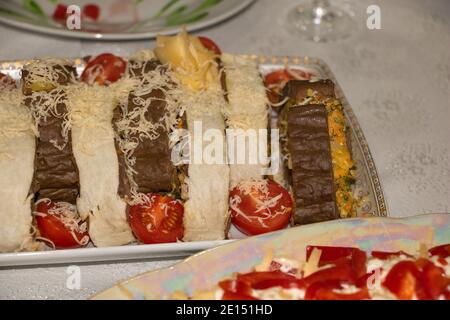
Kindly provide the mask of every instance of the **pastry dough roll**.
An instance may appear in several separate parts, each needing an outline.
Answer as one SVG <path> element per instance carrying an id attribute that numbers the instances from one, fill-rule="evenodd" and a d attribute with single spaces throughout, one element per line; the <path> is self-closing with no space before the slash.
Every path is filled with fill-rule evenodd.
<path id="1" fill-rule="evenodd" d="M 18 90 L 11 91 L 3 91 L 0 96 L 0 240 L 0 252 L 8 252 L 22 249 L 32 239 L 31 232 L 32 215 L 31 208 L 31 200 L 32 196 L 29 192 L 33 177 L 34 171 L 35 143 L 35 136 L 32 129 L 32 124 L 31 115 L 27 107 L 21 104 L 22 96 Z"/>
<path id="2" fill-rule="evenodd" d="M 90 86 L 83 84 L 79 84 L 69 89 L 68 98 L 72 112 L 72 136 L 73 152 L 78 166 L 80 181 L 80 195 L 77 201 L 78 212 L 83 219 L 89 218 L 89 234 L 94 244 L 99 247 L 121 245 L 126 244 L 134 240 L 126 218 L 126 203 L 118 196 L 119 176 L 119 165 L 114 141 L 115 136 L 112 124 L 113 110 L 116 104 L 115 97 L 110 87 Z"/>

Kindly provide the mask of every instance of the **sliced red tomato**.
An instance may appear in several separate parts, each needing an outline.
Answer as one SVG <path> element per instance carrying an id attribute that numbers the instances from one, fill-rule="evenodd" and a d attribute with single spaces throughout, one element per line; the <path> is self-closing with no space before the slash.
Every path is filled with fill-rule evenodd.
<path id="1" fill-rule="evenodd" d="M 8 90 L 16 88 L 16 83 L 14 79 L 8 75 L 6 74 L 0 73 L 0 90 L 3 89 L 8 89 Z"/>
<path id="2" fill-rule="evenodd" d="M 319 246 L 307 246 L 306 251 L 306 259 L 308 260 L 314 248 L 321 250 L 321 254 L 319 262 L 319 266 L 323 266 L 329 264 L 339 265 L 342 264 L 347 264 L 354 270 L 356 278 L 359 278 L 365 275 L 367 270 L 366 267 L 367 260 L 367 256 L 365 252 L 357 248 L 345 247 Z"/>
<path id="3" fill-rule="evenodd" d="M 429 250 L 429 253 L 433 256 L 438 256 L 441 258 L 446 258 L 450 256 L 450 244 L 447 244 L 443 245 L 437 246 Z"/>
<path id="4" fill-rule="evenodd" d="M 154 194 L 149 194 L 147 203 L 143 205 L 135 205 L 128 208 L 128 218 L 133 232 L 138 240 L 146 244 L 175 242 L 183 238 L 184 231 L 183 222 L 184 208 L 182 202 L 166 195 Z"/>
<path id="5" fill-rule="evenodd" d="M 306 289 L 305 296 L 305 300 L 362 300 L 371 299 L 367 288 L 360 288 L 357 292 L 348 294 L 344 293 L 336 292 L 337 290 L 342 289 L 341 281 L 332 280 L 330 281 L 325 281 L 317 282 L 311 285 Z"/>
<path id="6" fill-rule="evenodd" d="M 94 4 L 88 4 L 83 7 L 83 15 L 95 21 L 98 20 L 98 19 L 100 15 L 100 9 L 98 5 Z"/>
<path id="7" fill-rule="evenodd" d="M 35 217 L 40 236 L 51 241 L 55 246 L 55 248 L 74 248 L 81 247 L 83 242 L 87 243 L 89 238 L 88 237 L 87 228 L 82 228 L 82 224 L 87 222 L 82 222 L 74 213 L 62 210 L 64 203 L 47 201 L 42 201 L 37 204 Z"/>
<path id="8" fill-rule="evenodd" d="M 378 251 L 372 251 L 371 254 L 372 257 L 382 260 L 387 260 L 394 257 L 398 257 L 402 255 L 406 256 L 407 257 L 413 257 L 407 253 L 406 253 L 403 251 L 390 252 Z"/>
<path id="9" fill-rule="evenodd" d="M 267 190 L 261 190 L 256 184 L 251 186 L 249 190 L 243 190 L 239 185 L 230 191 L 230 207 L 232 222 L 241 232 L 250 235 L 255 235 L 282 229 L 289 223 L 292 214 L 293 206 L 293 201 L 288 191 L 277 183 L 271 180 L 267 180 Z"/>
<path id="10" fill-rule="evenodd" d="M 416 265 L 413 261 L 401 261 L 392 267 L 383 282 L 382 285 L 386 288 L 391 292 L 396 295 L 398 299 L 403 300 L 411 300 L 418 289 L 420 285 L 418 281 L 420 278 L 420 271 Z"/>
<path id="11" fill-rule="evenodd" d="M 97 83 L 100 85 L 106 85 L 115 82 L 121 78 L 125 74 L 127 64 L 125 60 L 119 57 L 109 53 L 105 53 L 99 55 L 88 62 L 81 76 L 81 81 L 91 84 Z"/>
<path id="12" fill-rule="evenodd" d="M 63 4 L 57 4 L 53 13 L 52 18 L 57 21 L 61 21 L 66 19 L 67 15 L 67 10 L 68 6 Z"/>
<path id="13" fill-rule="evenodd" d="M 222 53 L 220 48 L 219 47 L 215 42 L 208 38 L 207 37 L 199 36 L 198 38 L 204 47 L 212 52 L 217 55 L 221 55 Z"/>

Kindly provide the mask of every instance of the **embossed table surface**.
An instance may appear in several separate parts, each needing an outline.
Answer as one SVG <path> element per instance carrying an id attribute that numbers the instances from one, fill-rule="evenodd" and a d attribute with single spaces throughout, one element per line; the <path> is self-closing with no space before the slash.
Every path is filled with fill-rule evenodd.
<path id="1" fill-rule="evenodd" d="M 375 160 L 387 202 L 389 216 L 400 217 L 425 213 L 450 212 L 450 49 L 450 2 L 446 0 L 435 0 L 426 2 L 419 0 L 371 0 L 335 1 L 353 11 L 356 25 L 352 36 L 339 42 L 322 44 L 303 41 L 284 27 L 287 12 L 302 0 L 259 0 L 237 17 L 200 32 L 218 42 L 224 51 L 265 55 L 306 55 L 320 57 L 329 64 L 354 110 L 364 131 Z M 80 265 L 81 275 L 80 289 L 67 288 L 68 266 L 48 266 L 36 268 L 0 268 L 0 299 L 83 299 L 135 274 L 173 264 L 178 260 L 136 261 L 128 263 Z M 141 48 L 154 46 L 154 41 L 112 42 L 92 42 L 49 37 L 17 30 L 0 25 L 0 60 L 11 60 L 50 56 L 73 57 L 104 52 L 127 55 Z M 381 30 L 368 30 L 366 26 L 367 15 L 366 8 L 373 3 L 379 5 L 381 10 Z"/>

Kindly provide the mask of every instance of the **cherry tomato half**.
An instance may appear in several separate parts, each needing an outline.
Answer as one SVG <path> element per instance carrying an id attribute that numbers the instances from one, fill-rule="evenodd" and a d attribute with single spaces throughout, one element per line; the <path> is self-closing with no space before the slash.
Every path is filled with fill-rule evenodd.
<path id="1" fill-rule="evenodd" d="M 60 202 L 42 201 L 37 204 L 35 218 L 40 234 L 40 236 L 51 241 L 55 246 L 55 248 L 74 248 L 81 247 L 83 241 L 87 244 L 89 237 L 88 239 L 87 227 L 81 228 L 81 227 L 84 222 L 80 221 L 79 217 L 73 212 L 61 210 L 61 208 L 65 208 L 64 203 Z M 53 211 L 57 213 L 52 213 Z"/>
<path id="2" fill-rule="evenodd" d="M 183 220 L 184 208 L 181 202 L 169 196 L 156 194 L 149 194 L 147 203 L 143 205 L 135 205 L 128 208 L 128 218 L 133 232 L 140 242 L 147 244 L 175 242 L 182 239 L 184 233 Z"/>
<path id="3" fill-rule="evenodd" d="M 124 74 L 126 70 L 126 61 L 119 57 L 108 53 L 104 53 L 90 60 L 87 64 L 81 76 L 81 81 L 85 82 L 89 84 L 94 84 L 95 81 L 100 85 L 104 85 L 109 84 L 115 82 L 121 78 Z"/>
<path id="4" fill-rule="evenodd" d="M 293 201 L 288 191 L 277 183 L 271 180 L 267 180 L 267 191 L 263 191 L 258 188 L 256 184 L 246 191 L 240 188 L 240 184 L 230 191 L 230 207 L 232 222 L 241 232 L 250 235 L 255 235 L 282 229 L 289 223 L 292 214 L 293 206 Z"/>

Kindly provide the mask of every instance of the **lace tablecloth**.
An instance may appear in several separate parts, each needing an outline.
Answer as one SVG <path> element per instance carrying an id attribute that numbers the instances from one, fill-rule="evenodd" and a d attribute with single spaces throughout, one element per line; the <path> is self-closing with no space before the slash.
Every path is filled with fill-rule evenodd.
<path id="1" fill-rule="evenodd" d="M 274 1 L 268 0 L 258 0 L 251 7 L 236 17 L 202 32 L 219 43 L 224 51 L 268 55 L 306 55 L 319 57 L 326 61 L 334 73 L 354 110 L 365 133 L 376 163 L 387 202 L 389 216 L 400 217 L 418 214 L 450 211 L 450 49 L 450 2 L 446 0 L 434 0 L 425 4 L 422 0 L 343 1 L 354 13 L 358 25 L 352 37 L 336 43 L 320 44 L 302 41 L 288 31 L 284 26 L 286 14 L 299 0 Z M 81 289 L 71 290 L 66 288 L 67 266 L 31 268 L 0 268 L 0 298 L 76 298 L 81 299 L 138 273 L 174 264 L 177 260 L 167 260 L 109 264 L 81 265 Z M 141 48 L 154 46 L 154 41 L 124 42 L 90 42 L 47 37 L 0 26 L 0 60 L 20 59 L 50 56 L 72 57 L 105 52 L 127 55 Z M 366 7 L 371 4 L 378 4 L 381 9 L 382 29 L 370 31 L 366 27 Z"/>

